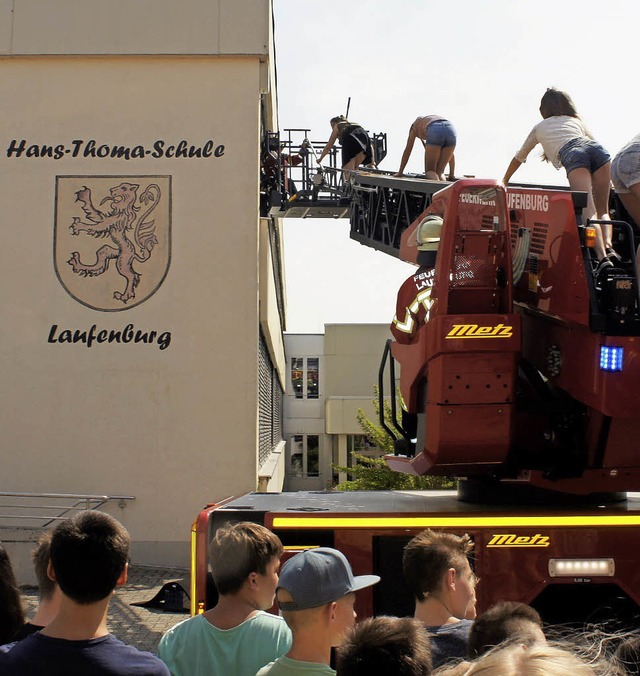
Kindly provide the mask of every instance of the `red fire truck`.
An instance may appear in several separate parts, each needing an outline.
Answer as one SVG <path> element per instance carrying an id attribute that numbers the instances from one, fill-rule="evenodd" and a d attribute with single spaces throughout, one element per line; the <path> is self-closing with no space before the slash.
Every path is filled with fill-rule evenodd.
<path id="1" fill-rule="evenodd" d="M 386 460 L 396 471 L 459 477 L 459 493 L 395 491 L 252 494 L 208 505 L 199 515 L 193 527 L 192 613 L 201 612 L 215 603 L 216 593 L 207 568 L 207 543 L 220 524 L 242 520 L 259 521 L 279 535 L 288 553 L 315 546 L 333 546 L 346 553 L 357 574 L 380 574 L 382 582 L 358 596 L 358 614 L 411 614 L 414 606 L 401 578 L 402 547 L 424 527 L 471 535 L 475 544 L 473 566 L 481 581 L 477 591 L 479 611 L 500 600 L 518 600 L 535 606 L 547 622 L 633 620 L 640 610 L 640 495 L 629 491 L 640 490 L 640 420 L 636 398 L 640 384 L 640 302 L 633 227 L 620 217 L 614 220 L 614 244 L 623 262 L 598 275 L 593 248 L 594 224 L 581 222 L 587 195 L 556 188 L 504 185 L 494 180 L 462 179 L 448 185 L 393 177 L 378 172 L 354 173 L 348 195 L 352 238 L 418 264 L 416 231 L 425 215 L 436 214 L 444 218 L 429 317 L 410 345 L 389 342 L 381 366 L 381 398 L 388 373 L 387 393 L 395 393 L 395 363 L 400 366 L 400 388 L 405 408 L 386 429 L 397 439 L 397 453 Z M 316 192 L 307 205 L 296 205 L 312 215 Z"/>

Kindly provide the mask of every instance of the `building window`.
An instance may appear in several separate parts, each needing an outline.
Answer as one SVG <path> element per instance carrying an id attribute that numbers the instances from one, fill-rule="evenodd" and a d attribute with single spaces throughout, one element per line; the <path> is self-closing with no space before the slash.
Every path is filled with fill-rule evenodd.
<path id="1" fill-rule="evenodd" d="M 291 436 L 290 449 L 289 475 L 296 477 L 317 477 L 320 475 L 319 464 L 319 435 L 303 434 L 299 434 Z"/>
<path id="2" fill-rule="evenodd" d="M 268 350 L 265 340 L 261 332 L 259 347 L 259 376 L 258 399 L 259 427 L 259 466 L 262 466 L 276 446 L 283 438 L 283 403 L 284 399 L 282 387 Z"/>
<path id="3" fill-rule="evenodd" d="M 377 448 L 377 447 L 367 435 L 361 434 L 354 435 L 347 435 L 348 466 L 353 466 L 353 459 L 351 454 L 354 452 L 367 457 L 377 458 L 382 456 L 385 452 Z"/>
<path id="4" fill-rule="evenodd" d="M 291 380 L 293 392 L 296 399 L 319 399 L 319 358 L 315 357 L 304 358 L 300 357 L 293 357 L 291 360 Z"/>
<path id="5" fill-rule="evenodd" d="M 317 399 L 319 395 L 319 359 L 317 358 L 307 358 L 307 374 L 306 378 L 307 388 L 307 399 Z"/>

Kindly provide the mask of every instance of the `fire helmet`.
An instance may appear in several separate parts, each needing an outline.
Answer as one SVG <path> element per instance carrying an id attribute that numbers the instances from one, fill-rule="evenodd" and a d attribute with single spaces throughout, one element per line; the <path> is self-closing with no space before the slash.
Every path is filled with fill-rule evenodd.
<path id="1" fill-rule="evenodd" d="M 416 230 L 417 244 L 418 251 L 437 251 L 439 244 L 443 224 L 443 220 L 440 216 L 433 214 L 429 214 L 421 221 Z"/>

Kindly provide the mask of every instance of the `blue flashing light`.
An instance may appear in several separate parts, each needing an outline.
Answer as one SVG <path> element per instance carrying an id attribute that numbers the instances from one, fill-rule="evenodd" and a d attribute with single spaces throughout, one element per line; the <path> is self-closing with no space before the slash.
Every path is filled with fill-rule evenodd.
<path id="1" fill-rule="evenodd" d="M 623 367 L 624 347 L 600 346 L 600 361 L 599 365 L 601 370 L 611 372 L 618 372 L 622 371 Z"/>

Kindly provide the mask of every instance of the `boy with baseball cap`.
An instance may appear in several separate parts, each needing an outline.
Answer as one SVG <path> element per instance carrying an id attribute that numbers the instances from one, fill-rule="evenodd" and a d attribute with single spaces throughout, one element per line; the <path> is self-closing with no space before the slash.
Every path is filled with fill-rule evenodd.
<path id="1" fill-rule="evenodd" d="M 353 576 L 351 567 L 345 556 L 338 550 L 320 547 L 299 553 L 286 562 L 281 571 L 276 597 L 283 615 L 293 634 L 293 643 L 288 653 L 259 670 L 258 676 L 284 676 L 302 673 L 332 675 L 336 673 L 330 666 L 331 648 L 340 645 L 346 632 L 353 627 L 356 617 L 354 606 L 356 591 L 376 584 L 381 579 L 376 575 Z"/>

